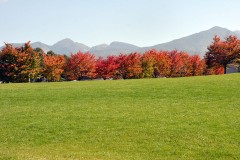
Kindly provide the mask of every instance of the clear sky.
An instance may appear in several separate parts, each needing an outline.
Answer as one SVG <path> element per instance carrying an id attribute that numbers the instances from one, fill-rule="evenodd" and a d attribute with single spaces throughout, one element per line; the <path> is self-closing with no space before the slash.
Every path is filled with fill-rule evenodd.
<path id="1" fill-rule="evenodd" d="M 64 38 L 71 38 L 72 40 L 92 46 L 104 43 L 108 44 L 113 41 L 120 41 L 142 46 L 149 46 L 166 42 L 204 30 L 217 26 L 223 27 L 232 30 L 240 30 L 240 0 L 0 0 L 0 42 L 3 46 L 3 42 L 25 42 L 29 40 L 32 42 L 40 41 L 50 45 Z"/>

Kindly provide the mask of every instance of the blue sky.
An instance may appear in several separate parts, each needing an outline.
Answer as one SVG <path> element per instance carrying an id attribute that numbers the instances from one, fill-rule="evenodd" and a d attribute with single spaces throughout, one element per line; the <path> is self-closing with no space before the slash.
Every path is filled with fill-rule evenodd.
<path id="1" fill-rule="evenodd" d="M 29 40 L 33 42 L 40 41 L 50 45 L 64 38 L 71 38 L 72 40 L 92 46 L 104 43 L 108 44 L 114 41 L 120 41 L 142 46 L 149 46 L 169 41 L 217 26 L 223 27 L 232 30 L 240 30 L 240 0 L 0 0 L 0 43 L 7 42 L 25 42 Z"/>

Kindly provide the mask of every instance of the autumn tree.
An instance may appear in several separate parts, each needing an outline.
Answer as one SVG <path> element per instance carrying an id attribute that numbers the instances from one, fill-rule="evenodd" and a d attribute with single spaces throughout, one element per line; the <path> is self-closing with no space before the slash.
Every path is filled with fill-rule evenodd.
<path id="1" fill-rule="evenodd" d="M 134 52 L 136 53 L 126 54 L 120 54 L 117 59 L 118 67 L 118 72 L 123 79 L 129 79 L 136 78 L 140 78 L 140 75 L 142 71 L 141 62 L 141 54 Z"/>
<path id="2" fill-rule="evenodd" d="M 204 61 L 201 59 L 199 55 L 194 55 L 190 57 L 190 62 L 191 72 L 191 76 L 198 76 L 202 75 L 204 71 L 205 65 Z"/>
<path id="3" fill-rule="evenodd" d="M 5 44 L 5 46 L 0 53 L 0 77 L 1 81 L 10 82 L 11 82 L 15 81 L 18 74 L 17 69 L 17 51 L 13 46 L 9 44 Z"/>
<path id="4" fill-rule="evenodd" d="M 191 58 L 189 54 L 183 51 L 179 53 L 180 59 L 179 65 L 180 63 L 179 70 L 179 77 L 181 77 L 190 76 L 191 74 Z"/>
<path id="5" fill-rule="evenodd" d="M 209 68 L 218 66 L 224 68 L 224 74 L 226 73 L 227 65 L 232 63 L 238 58 L 240 58 L 240 40 L 238 40 L 236 36 L 228 36 L 225 40 L 221 40 L 220 37 L 216 36 L 215 36 L 212 43 L 208 48 L 208 50 L 205 55 L 205 59 L 207 67 Z"/>
<path id="6" fill-rule="evenodd" d="M 97 75 L 105 80 L 110 78 L 114 78 L 114 77 L 117 73 L 118 72 L 117 69 L 118 69 L 117 58 L 116 56 L 109 56 L 105 59 L 104 59 L 101 57 L 97 60 L 96 65 L 96 69 Z"/>
<path id="7" fill-rule="evenodd" d="M 224 68 L 220 66 L 214 66 L 210 68 L 207 68 L 206 70 L 206 74 L 209 75 L 217 75 L 224 74 Z"/>
<path id="8" fill-rule="evenodd" d="M 65 60 L 64 56 L 60 55 L 43 54 L 43 70 L 42 72 L 44 77 L 47 78 L 48 81 L 59 81 L 64 70 Z"/>
<path id="9" fill-rule="evenodd" d="M 44 69 L 43 68 L 44 63 L 43 60 L 43 54 L 45 54 L 45 51 L 44 53 L 43 49 L 37 47 L 37 48 L 34 49 L 34 51 L 38 53 L 40 61 L 40 70 Z"/>
<path id="10" fill-rule="evenodd" d="M 95 56 L 89 53 L 85 53 L 79 52 L 75 54 L 71 54 L 71 56 L 67 59 L 65 71 L 65 75 L 68 80 L 81 80 L 85 78 L 83 77 L 87 77 L 93 79 L 96 75 L 96 65 Z"/>
<path id="11" fill-rule="evenodd" d="M 156 57 L 157 51 L 155 50 L 149 50 L 151 51 L 146 51 L 143 55 L 141 61 L 142 61 L 141 68 L 142 66 L 142 70 L 141 77 L 144 78 L 151 78 L 156 76 L 154 76 L 155 70 Z"/>
<path id="12" fill-rule="evenodd" d="M 31 80 L 29 79 L 32 79 L 37 78 L 38 74 L 39 74 L 40 70 L 39 66 L 40 62 L 39 54 L 32 49 L 29 41 L 22 46 L 20 47 L 14 47 L 10 44 L 5 44 L 5 46 L 0 53 L 0 75 L 2 80 L 8 82 L 26 82 Z"/>
<path id="13" fill-rule="evenodd" d="M 168 52 L 166 51 L 161 51 L 157 53 L 155 57 L 154 72 L 154 77 L 168 77 L 170 73 L 170 57 L 168 56 Z"/>
<path id="14" fill-rule="evenodd" d="M 181 57 L 177 50 L 175 50 L 167 52 L 167 54 L 169 61 L 169 72 L 168 77 L 179 77 L 180 69 L 182 65 Z"/>

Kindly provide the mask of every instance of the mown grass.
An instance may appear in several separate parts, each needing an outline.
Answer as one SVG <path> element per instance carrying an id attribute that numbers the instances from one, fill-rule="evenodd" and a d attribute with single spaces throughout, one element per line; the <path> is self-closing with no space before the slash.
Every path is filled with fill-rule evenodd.
<path id="1" fill-rule="evenodd" d="M 108 159 L 114 160 L 135 159 L 139 160 L 166 159 L 240 159 L 240 89 L 240 74 L 230 75 L 165 79 L 122 80 L 114 81 L 96 81 L 26 84 L 0 84 L 0 159 L 68 159 Z"/>

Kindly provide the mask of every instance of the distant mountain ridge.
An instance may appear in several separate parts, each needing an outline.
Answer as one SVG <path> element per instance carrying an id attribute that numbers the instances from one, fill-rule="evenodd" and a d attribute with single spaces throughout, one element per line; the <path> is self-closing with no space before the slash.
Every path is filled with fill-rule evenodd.
<path id="1" fill-rule="evenodd" d="M 210 44 L 211 43 L 214 36 L 217 35 L 221 37 L 223 39 L 228 36 L 230 35 L 234 35 L 240 38 L 240 32 L 238 31 L 233 32 L 225 28 L 218 27 L 214 27 L 208 30 L 193 34 L 189 36 L 178 39 L 165 43 L 149 47 L 146 47 L 141 50 L 143 51 L 148 50 L 153 48 L 159 50 L 172 50 L 176 49 L 178 50 L 185 51 L 191 54 L 200 54 L 201 56 L 205 56 L 204 55 L 207 50 L 207 48 Z"/>
<path id="2" fill-rule="evenodd" d="M 70 55 L 71 53 L 75 53 L 79 51 L 84 52 L 90 51 L 88 50 L 91 48 L 83 44 L 76 42 L 75 42 L 68 38 L 67 38 L 58 42 L 51 46 L 43 43 L 41 42 L 37 42 L 31 43 L 31 46 L 34 48 L 39 48 L 43 49 L 44 52 L 52 51 L 59 54 L 63 54 Z M 13 43 L 12 45 L 16 47 L 23 45 L 23 43 Z"/>
<path id="3" fill-rule="evenodd" d="M 209 46 L 212 40 L 215 35 L 221 36 L 219 37 L 224 38 L 230 35 L 234 35 L 240 38 L 240 30 L 235 31 L 231 31 L 227 29 L 216 26 L 208 30 L 197 33 L 181 38 L 168 42 L 147 47 L 139 47 L 128 43 L 120 42 L 115 41 L 108 45 L 107 44 L 103 44 L 91 47 L 88 46 L 81 43 L 75 42 L 68 38 L 62 40 L 58 42 L 51 46 L 40 42 L 35 42 L 30 44 L 34 48 L 42 48 L 46 52 L 51 50 L 56 53 L 70 55 L 71 53 L 75 53 L 79 51 L 84 52 L 90 52 L 96 56 L 100 56 L 105 57 L 109 55 L 116 55 L 122 53 L 140 52 L 144 52 L 151 49 L 162 50 L 172 50 L 176 49 L 180 51 L 185 51 L 191 54 L 198 54 L 203 57 L 207 50 L 207 46 Z M 19 43 L 15 43 L 14 46 L 18 46 L 23 45 Z"/>
<path id="4" fill-rule="evenodd" d="M 102 45 L 95 46 L 90 49 L 89 52 L 97 56 L 101 56 L 104 57 L 108 55 L 117 55 L 121 53 L 129 53 L 138 51 L 140 48 L 140 47 L 130 44 L 122 42 L 118 42 L 116 41 L 114 42 L 113 42 L 109 45 L 104 44 Z"/>

